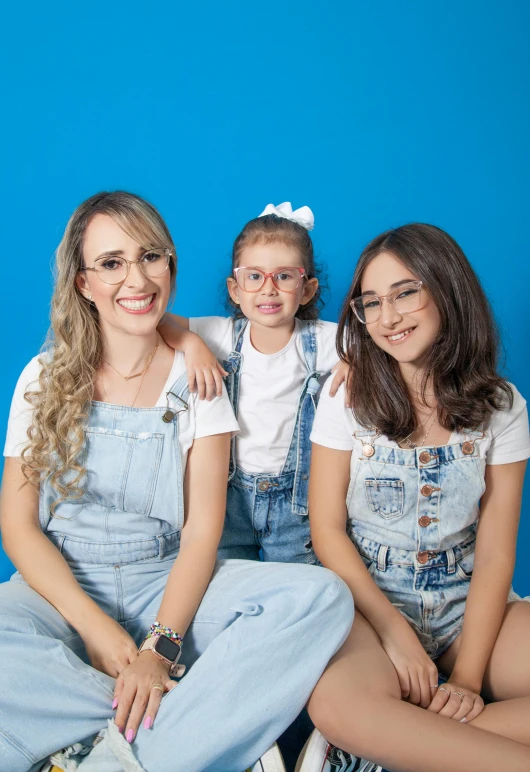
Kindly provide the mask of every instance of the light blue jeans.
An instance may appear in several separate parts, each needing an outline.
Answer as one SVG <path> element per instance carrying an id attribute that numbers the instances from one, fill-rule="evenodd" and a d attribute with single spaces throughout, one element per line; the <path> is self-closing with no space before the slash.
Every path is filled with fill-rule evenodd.
<path id="1" fill-rule="evenodd" d="M 240 772 L 258 759 L 300 712 L 326 665 L 346 637 L 352 623 L 353 607 L 350 591 L 339 578 L 325 569 L 309 566 L 236 561 L 221 561 L 185 639 L 183 661 L 190 669 L 178 686 L 164 697 L 152 731 L 141 728 L 131 747 L 113 727 L 78 767 L 85 772 L 119 772 L 126 770 L 153 772 Z M 112 705 L 114 680 L 88 666 L 81 637 L 45 599 L 34 591 L 16 574 L 11 581 L 0 586 L 0 772 L 35 772 L 49 755 L 80 740 L 88 744 L 113 716 Z M 116 566 L 80 564 L 73 571 L 81 586 L 140 643 L 157 613 L 174 556 Z"/>

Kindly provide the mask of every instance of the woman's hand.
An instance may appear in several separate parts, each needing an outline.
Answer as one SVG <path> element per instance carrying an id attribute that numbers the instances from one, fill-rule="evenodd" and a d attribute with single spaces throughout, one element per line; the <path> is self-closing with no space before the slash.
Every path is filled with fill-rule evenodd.
<path id="1" fill-rule="evenodd" d="M 89 630 L 80 631 L 91 665 L 98 670 L 110 676 L 116 678 L 131 663 L 137 658 L 137 648 L 134 641 L 121 625 L 107 615 L 103 614 L 95 621 L 91 620 Z"/>
<path id="2" fill-rule="evenodd" d="M 177 686 L 176 682 L 172 681 L 168 674 L 169 666 L 158 657 L 150 651 L 144 651 L 118 676 L 115 687 L 113 707 L 117 707 L 115 722 L 120 732 L 124 733 L 126 740 L 132 742 L 137 733 L 140 723 L 144 718 L 143 725 L 146 730 L 151 728 L 159 708 L 163 694 Z"/>
<path id="3" fill-rule="evenodd" d="M 185 356 L 186 367 L 188 374 L 188 384 L 191 393 L 197 391 L 199 399 L 211 400 L 216 396 L 222 396 L 222 378 L 228 375 L 211 351 L 201 338 L 193 332 L 187 332 L 182 343 L 182 349 Z"/>
<path id="4" fill-rule="evenodd" d="M 348 382 L 350 372 L 350 368 L 348 364 L 340 360 L 332 369 L 331 372 L 335 374 L 331 384 L 329 393 L 331 397 L 335 396 L 340 386 L 345 382 L 345 403 L 346 407 L 350 407 L 349 401 Z"/>
<path id="5" fill-rule="evenodd" d="M 481 713 L 484 708 L 484 702 L 480 695 L 471 690 L 451 682 L 448 682 L 438 687 L 429 706 L 428 710 L 443 716 L 457 720 L 463 723 L 473 720 Z"/>
<path id="6" fill-rule="evenodd" d="M 386 640 L 382 639 L 382 645 L 393 664 L 397 673 L 403 699 L 416 705 L 427 708 L 431 705 L 432 695 L 438 686 L 438 671 L 436 666 L 425 652 L 414 632 L 405 621 L 406 627 L 400 629 L 398 633 L 391 636 Z"/>

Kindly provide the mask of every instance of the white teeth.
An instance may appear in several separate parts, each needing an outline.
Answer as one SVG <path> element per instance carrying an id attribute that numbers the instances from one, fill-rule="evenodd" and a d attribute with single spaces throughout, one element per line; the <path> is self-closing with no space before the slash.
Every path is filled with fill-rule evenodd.
<path id="1" fill-rule="evenodd" d="M 279 307 L 276 303 L 275 305 L 260 305 L 259 308 L 266 309 L 276 308 Z"/>
<path id="2" fill-rule="evenodd" d="M 412 328 L 403 332 L 392 336 L 388 336 L 390 341 L 394 341 L 399 340 L 403 338 L 409 334 L 412 330 Z"/>
<path id="3" fill-rule="evenodd" d="M 132 300 L 122 299 L 118 300 L 118 303 L 129 310 L 141 310 L 146 308 L 153 302 L 154 295 L 151 295 L 141 300 Z"/>

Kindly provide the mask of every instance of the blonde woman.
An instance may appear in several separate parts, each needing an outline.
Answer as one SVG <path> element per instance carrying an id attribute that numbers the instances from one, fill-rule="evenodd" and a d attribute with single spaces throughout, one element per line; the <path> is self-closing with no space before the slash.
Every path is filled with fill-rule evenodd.
<path id="1" fill-rule="evenodd" d="M 345 638 L 352 620 L 352 603 L 345 585 L 332 573 L 316 567 L 215 560 L 223 524 L 230 437 L 238 428 L 226 395 L 201 403 L 189 390 L 183 355 L 169 348 L 156 331 L 175 287 L 175 247 L 165 223 L 153 206 L 131 193 L 99 193 L 80 205 L 69 221 L 57 254 L 57 279 L 52 304 L 52 336 L 44 354 L 32 360 L 19 378 L 9 420 L 1 506 L 3 545 L 18 571 L 0 590 L 0 755 L 2 771 L 37 772 L 49 756 L 64 770 L 170 770 L 240 772 L 262 754 L 300 711 L 327 662 Z M 189 672 L 174 690 L 181 648 Z"/>

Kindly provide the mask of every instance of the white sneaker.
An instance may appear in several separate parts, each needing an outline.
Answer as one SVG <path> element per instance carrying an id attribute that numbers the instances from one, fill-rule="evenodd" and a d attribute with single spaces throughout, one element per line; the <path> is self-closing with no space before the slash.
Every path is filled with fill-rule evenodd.
<path id="1" fill-rule="evenodd" d="M 282 756 L 278 746 L 275 742 L 274 744 L 256 763 L 253 767 L 245 772 L 285 772 L 285 768 Z"/>
<path id="2" fill-rule="evenodd" d="M 356 757 L 329 744 L 321 734 L 315 729 L 306 743 L 298 759 L 295 772 L 382 772 L 382 767 L 374 763 Z"/>

